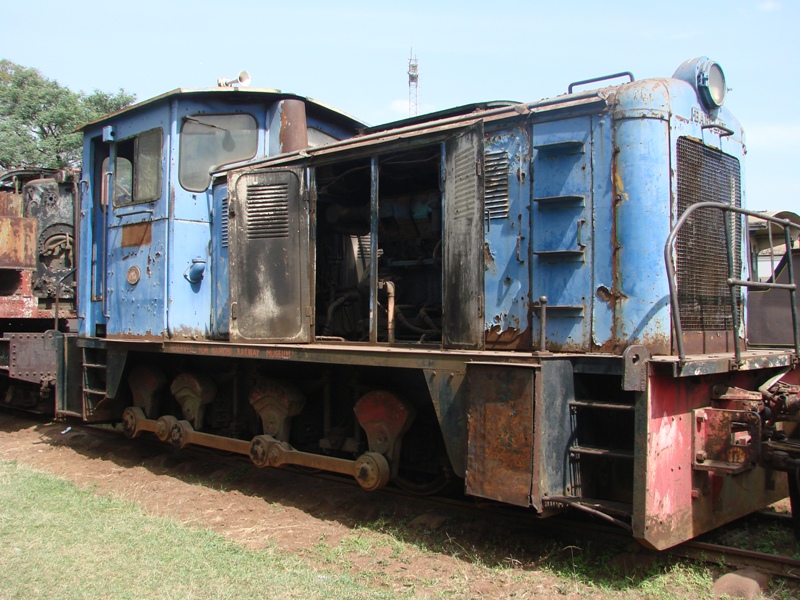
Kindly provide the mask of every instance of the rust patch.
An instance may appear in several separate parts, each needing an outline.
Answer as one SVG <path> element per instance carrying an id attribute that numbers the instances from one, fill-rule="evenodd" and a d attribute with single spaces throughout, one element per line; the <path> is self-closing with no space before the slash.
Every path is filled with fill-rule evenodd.
<path id="1" fill-rule="evenodd" d="M 22 195 L 9 192 L 0 192 L 0 216 L 15 217 L 23 217 L 23 212 Z"/>
<path id="2" fill-rule="evenodd" d="M 139 247 L 152 244 L 152 223 L 146 222 L 144 223 L 128 224 L 122 226 L 121 247 Z"/>
<path id="3" fill-rule="evenodd" d="M 601 286 L 597 288 L 596 294 L 599 299 L 609 304 L 615 302 L 615 298 L 611 291 L 605 286 Z"/>
<path id="4" fill-rule="evenodd" d="M 521 506 L 529 506 L 533 479 L 533 446 L 534 418 L 533 409 L 534 375 L 532 370 L 498 366 L 472 365 L 468 371 L 469 398 L 469 436 L 466 481 L 466 488 L 469 494 Z"/>
<path id="5" fill-rule="evenodd" d="M 711 354 L 732 353 L 734 349 L 733 331 L 683 331 L 684 350 L 688 354 Z M 677 347 L 674 352 L 677 353 Z"/>
<path id="6" fill-rule="evenodd" d="M 281 114 L 281 124 L 279 136 L 279 140 L 281 151 L 285 153 L 308 149 L 308 138 L 306 118 L 305 103 L 299 100 L 286 99 L 282 101 Z"/>
<path id="7" fill-rule="evenodd" d="M 32 271 L 28 270 L 13 271 L 9 270 L 0 270 L 0 313 L 5 318 L 44 318 L 53 319 L 53 310 L 49 310 L 40 308 L 38 299 L 34 296 L 32 288 Z M 59 308 L 59 315 L 63 318 L 69 318 L 74 316 L 73 307 L 65 301 Z"/>
<path id="8" fill-rule="evenodd" d="M 529 328 L 523 331 L 516 329 L 506 329 L 501 331 L 500 325 L 496 325 L 486 332 L 485 339 L 486 350 L 528 350 L 532 348 L 532 334 Z"/>
<path id="9" fill-rule="evenodd" d="M 494 257 L 492 254 L 491 249 L 489 244 L 485 242 L 484 245 L 484 261 L 485 269 L 493 272 L 496 271 L 496 265 Z"/>
<path id="10" fill-rule="evenodd" d="M 693 438 L 694 450 L 694 469 L 734 474 L 751 468 L 758 461 L 760 454 L 761 424 L 759 415 L 750 411 L 742 411 L 722 409 L 702 408 L 694 411 L 695 426 Z"/>
<path id="11" fill-rule="evenodd" d="M 38 226 L 37 219 L 13 217 L 0 217 L 0 268 L 36 269 Z"/>

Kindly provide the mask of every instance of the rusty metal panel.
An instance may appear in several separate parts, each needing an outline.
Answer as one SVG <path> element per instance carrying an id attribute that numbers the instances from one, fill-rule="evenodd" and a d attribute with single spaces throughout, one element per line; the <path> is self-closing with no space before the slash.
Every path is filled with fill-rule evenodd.
<path id="1" fill-rule="evenodd" d="M 483 126 L 480 122 L 446 142 L 444 210 L 445 219 L 444 232 L 444 321 L 443 328 L 444 346 L 450 348 L 481 349 L 484 344 L 483 303 L 484 276 L 483 207 L 484 201 L 483 160 Z"/>
<path id="2" fill-rule="evenodd" d="M 57 372 L 57 354 L 55 349 L 45 338 L 45 333 L 12 333 L 5 336 L 9 341 L 9 377 L 15 379 L 36 383 L 40 383 L 44 380 L 55 380 Z"/>
<path id="3" fill-rule="evenodd" d="M 756 466 L 734 474 L 729 468 L 713 469 L 699 468 L 695 448 L 695 430 L 700 408 L 710 412 L 714 386 L 721 385 L 735 386 L 747 390 L 756 390 L 764 374 L 758 371 L 705 375 L 676 379 L 671 376 L 670 370 L 651 363 L 646 414 L 637 414 L 633 528 L 635 537 L 645 544 L 656 549 L 665 549 L 780 500 L 787 495 L 785 475 Z M 743 443 L 747 434 L 742 434 L 737 426 L 727 432 Z M 784 377 L 787 382 L 797 381 L 798 373 L 797 369 Z"/>
<path id="4" fill-rule="evenodd" d="M 746 410 L 732 410 L 704 408 L 693 411 L 695 424 L 693 438 L 694 454 L 693 469 L 735 474 L 750 469 L 758 461 L 760 454 L 761 428 L 761 418 L 757 413 Z"/>
<path id="5" fill-rule="evenodd" d="M 505 366 L 473 363 L 468 365 L 467 373 L 469 401 L 469 431 L 466 482 L 466 492 L 472 495 L 521 506 L 530 506 L 533 477 L 533 450 L 535 369 L 527 365 Z"/>
<path id="6" fill-rule="evenodd" d="M 121 227 L 121 247 L 139 247 L 151 245 L 152 240 L 152 222 L 141 222 L 143 223 L 126 224 Z"/>
<path id="7" fill-rule="evenodd" d="M 0 217 L 0 268 L 36 269 L 37 245 L 37 220 L 30 218 Z"/>
<path id="8" fill-rule="evenodd" d="M 23 217 L 23 212 L 22 195 L 10 192 L 0 192 L 0 216 L 5 217 Z"/>
<path id="9" fill-rule="evenodd" d="M 53 310 L 40 309 L 38 298 L 34 296 L 32 288 L 33 270 L 25 270 L 7 270 L 0 272 L 3 276 L 0 292 L 0 313 L 5 318 L 53 318 Z M 64 316 L 64 310 L 59 310 L 60 315 Z"/>

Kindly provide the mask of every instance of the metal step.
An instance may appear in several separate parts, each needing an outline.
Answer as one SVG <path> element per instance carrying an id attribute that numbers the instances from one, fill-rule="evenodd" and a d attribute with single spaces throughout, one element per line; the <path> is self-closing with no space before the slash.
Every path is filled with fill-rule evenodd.
<path id="1" fill-rule="evenodd" d="M 635 410 L 635 406 L 631 404 L 616 403 L 612 402 L 607 402 L 588 400 L 577 400 L 569 402 L 569 406 L 577 408 L 588 408 L 604 410 L 612 410 L 633 411 Z"/>
<path id="2" fill-rule="evenodd" d="M 569 448 L 570 453 L 580 456 L 585 455 L 630 460 L 634 459 L 634 452 L 625 450 L 578 446 L 574 446 Z"/>

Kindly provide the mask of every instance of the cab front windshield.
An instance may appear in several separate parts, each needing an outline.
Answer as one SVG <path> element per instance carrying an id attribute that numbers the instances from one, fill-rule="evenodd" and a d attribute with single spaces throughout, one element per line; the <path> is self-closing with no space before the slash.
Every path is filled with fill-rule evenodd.
<path id="1" fill-rule="evenodd" d="M 211 172 L 225 165 L 253 158 L 257 149 L 257 123 L 251 115 L 243 114 L 213 115 L 199 114 L 185 117 L 183 121 L 180 140 L 179 181 L 182 187 L 190 191 L 200 192 L 207 189 L 211 181 Z"/>

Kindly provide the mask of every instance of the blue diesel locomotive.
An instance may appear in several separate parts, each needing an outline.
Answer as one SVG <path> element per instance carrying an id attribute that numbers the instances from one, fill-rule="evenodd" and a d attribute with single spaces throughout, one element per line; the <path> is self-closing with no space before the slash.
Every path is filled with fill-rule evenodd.
<path id="1" fill-rule="evenodd" d="M 744 135 L 738 122 L 724 106 L 726 82 L 719 64 L 701 57 L 682 64 L 672 77 L 634 81 L 578 92 L 605 78 L 572 84 L 567 94 L 531 103 L 495 102 L 470 105 L 372 128 L 307 99 L 276 92 L 223 89 L 201 92 L 178 90 L 86 125 L 80 192 L 76 331 L 49 330 L 45 341 L 61 362 L 54 394 L 56 414 L 94 421 L 121 421 L 131 438 L 148 431 L 179 447 L 194 444 L 246 454 L 259 466 L 300 465 L 351 475 L 368 491 L 393 483 L 413 492 L 432 493 L 460 482 L 466 494 L 528 508 L 544 516 L 572 507 L 614 521 L 647 546 L 664 549 L 787 496 L 796 504 L 799 447 L 791 436 L 799 407 L 798 330 L 791 252 L 786 252 L 783 275 L 751 283 L 745 216 L 766 220 L 788 250 L 799 228 L 785 219 L 752 214 L 743 207 Z M 788 346 L 748 344 L 745 319 L 749 286 L 781 294 L 794 331 Z"/>

